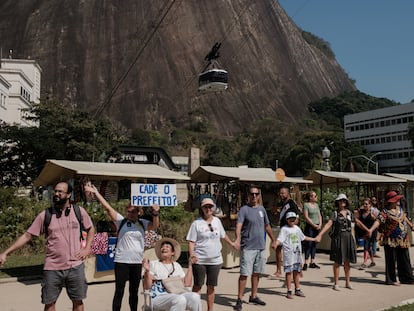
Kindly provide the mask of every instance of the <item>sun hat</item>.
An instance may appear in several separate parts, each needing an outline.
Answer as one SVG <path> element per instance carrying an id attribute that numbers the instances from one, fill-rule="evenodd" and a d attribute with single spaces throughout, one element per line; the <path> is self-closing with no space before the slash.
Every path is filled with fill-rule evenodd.
<path id="1" fill-rule="evenodd" d="M 296 218 L 299 216 L 294 212 L 288 212 L 286 215 L 286 219 L 292 218 Z"/>
<path id="2" fill-rule="evenodd" d="M 348 201 L 349 203 L 349 201 L 346 195 L 341 193 L 342 194 L 339 194 L 335 200 L 335 201 L 344 200 Z"/>
<path id="3" fill-rule="evenodd" d="M 206 205 L 210 205 L 215 206 L 215 205 L 214 201 L 210 198 L 204 198 L 201 202 L 201 207 L 205 206 Z"/>
<path id="4" fill-rule="evenodd" d="M 180 257 L 181 253 L 181 247 L 179 243 L 175 240 L 171 238 L 163 238 L 159 240 L 158 240 L 155 245 L 154 247 L 156 255 L 159 258 L 157 259 L 161 259 L 161 246 L 165 243 L 169 243 L 173 245 L 174 250 L 174 254 L 173 259 L 176 260 Z"/>
<path id="5" fill-rule="evenodd" d="M 391 191 L 386 194 L 386 203 L 394 203 L 398 201 L 402 198 L 403 198 L 403 195 L 399 195 L 396 191 Z"/>

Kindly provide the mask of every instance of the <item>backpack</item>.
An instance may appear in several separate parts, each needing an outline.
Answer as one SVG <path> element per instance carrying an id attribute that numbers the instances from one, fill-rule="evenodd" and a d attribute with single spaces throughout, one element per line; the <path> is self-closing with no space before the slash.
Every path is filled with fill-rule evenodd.
<path id="1" fill-rule="evenodd" d="M 83 233 L 87 231 L 84 226 L 83 223 L 80 208 L 79 206 L 70 204 L 70 209 L 73 207 L 76 217 L 80 225 L 80 237 L 81 241 L 87 240 Z M 59 214 L 53 206 L 46 209 L 45 214 L 43 229 L 46 238 L 48 235 L 48 228 L 51 221 L 52 215 L 53 214 Z M 70 210 L 69 210 L 68 214 L 65 216 L 69 215 Z"/>
<path id="2" fill-rule="evenodd" d="M 117 238 L 115 246 L 115 248 L 117 247 L 118 239 L 121 228 L 123 227 L 128 220 L 127 218 L 123 218 L 121 222 L 117 231 Z M 141 226 L 143 230 L 145 236 L 145 228 L 143 222 L 142 223 L 141 219 L 136 220 L 138 221 L 138 222 Z"/>

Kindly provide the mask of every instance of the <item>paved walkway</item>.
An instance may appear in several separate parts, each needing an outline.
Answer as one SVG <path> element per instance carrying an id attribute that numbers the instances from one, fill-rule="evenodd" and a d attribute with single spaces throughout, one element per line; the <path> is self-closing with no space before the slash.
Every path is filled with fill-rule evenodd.
<path id="1" fill-rule="evenodd" d="M 358 252 L 358 264 L 354 265 L 351 271 L 352 282 L 355 289 L 351 290 L 345 288 L 342 268 L 340 283 L 341 291 L 337 292 L 332 290 L 332 265 L 328 259 L 328 254 L 317 253 L 317 261 L 321 269 L 308 269 L 301 280 L 301 286 L 306 296 L 305 298 L 296 297 L 292 300 L 286 299 L 283 279 L 273 280 L 267 277 L 261 278 L 259 286 L 259 297 L 268 302 L 266 306 L 243 304 L 243 311 L 278 310 L 286 309 L 290 311 L 321 310 L 353 311 L 382 310 L 409 300 L 414 297 L 414 285 L 388 286 L 384 285 L 384 258 L 377 258 L 377 266 L 362 271 L 358 269 L 362 259 L 362 252 Z M 38 280 L 23 282 L 9 281 L 0 283 L 1 311 L 43 310 L 43 307 L 40 302 L 40 284 Z M 238 268 L 232 269 L 223 269 L 220 274 L 220 283 L 217 289 L 215 311 L 230 311 L 235 302 L 237 289 Z M 114 282 L 89 285 L 88 297 L 85 301 L 85 310 L 110 311 L 114 288 Z M 71 304 L 64 291 L 57 302 L 57 310 L 71 310 Z M 275 264 L 267 264 L 267 273 L 273 273 L 275 269 Z M 129 310 L 127 295 L 124 296 L 123 311 Z M 249 286 L 245 296 L 245 302 L 249 297 Z M 410 248 L 411 258 L 414 258 L 414 249 Z M 378 254 L 383 257 L 382 249 Z M 204 300 L 203 307 L 206 311 L 206 305 Z M 142 296 L 140 296 L 140 307 L 142 303 Z"/>

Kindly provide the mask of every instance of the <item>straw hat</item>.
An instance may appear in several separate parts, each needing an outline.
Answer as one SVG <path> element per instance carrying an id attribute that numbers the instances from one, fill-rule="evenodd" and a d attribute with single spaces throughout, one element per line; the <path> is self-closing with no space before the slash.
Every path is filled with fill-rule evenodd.
<path id="1" fill-rule="evenodd" d="M 158 240 L 155 245 L 154 247 L 156 255 L 157 255 L 158 259 L 161 259 L 161 246 L 166 242 L 171 244 L 172 245 L 173 245 L 174 250 L 174 254 L 173 258 L 175 262 L 180 256 L 181 254 L 181 247 L 179 243 L 175 240 L 171 238 L 163 238 L 159 240 Z"/>

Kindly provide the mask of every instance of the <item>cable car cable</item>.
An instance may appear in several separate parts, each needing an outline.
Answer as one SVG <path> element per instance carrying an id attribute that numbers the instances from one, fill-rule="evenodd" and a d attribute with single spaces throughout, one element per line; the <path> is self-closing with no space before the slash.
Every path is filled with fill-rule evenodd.
<path id="1" fill-rule="evenodd" d="M 159 21 L 150 34 L 148 38 L 144 43 L 144 44 L 141 48 L 137 53 L 134 59 L 124 74 L 120 78 L 113 87 L 110 92 L 107 98 L 98 108 L 94 114 L 95 118 L 101 115 L 104 110 L 110 103 L 113 97 L 121 85 L 127 77 L 134 66 L 146 48 L 165 19 L 173 6 L 177 0 L 172 0 L 172 1 L 163 15 Z"/>

